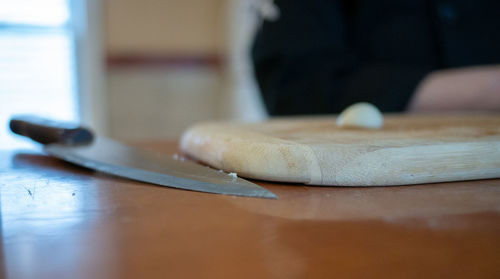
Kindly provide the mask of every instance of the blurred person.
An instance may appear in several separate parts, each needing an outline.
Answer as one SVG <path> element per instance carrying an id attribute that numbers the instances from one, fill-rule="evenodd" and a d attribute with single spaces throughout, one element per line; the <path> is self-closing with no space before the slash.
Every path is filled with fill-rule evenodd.
<path id="1" fill-rule="evenodd" d="M 270 3 L 276 16 L 264 20 L 256 36 L 252 51 L 255 74 L 268 112 L 273 115 L 337 113 L 352 103 L 363 101 L 372 103 L 385 112 L 405 111 L 470 110 L 500 110 L 500 2 L 492 0 L 444 0 L 440 1 L 424 0 L 337 1 L 333 0 L 277 0 Z"/>

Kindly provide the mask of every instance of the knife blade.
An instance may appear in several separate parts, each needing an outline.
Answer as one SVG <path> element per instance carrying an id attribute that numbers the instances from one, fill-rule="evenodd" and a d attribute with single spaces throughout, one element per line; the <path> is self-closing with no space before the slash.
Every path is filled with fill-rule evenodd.
<path id="1" fill-rule="evenodd" d="M 14 133 L 28 137 L 44 145 L 44 151 L 50 155 L 68 162 L 101 172 L 138 181 L 164 186 L 188 190 L 211 193 L 241 196 L 277 199 L 276 195 L 268 190 L 244 179 L 191 162 L 180 157 L 168 156 L 132 147 L 104 137 L 97 137 L 87 128 L 76 125 L 67 124 L 32 116 L 16 116 L 10 122 L 10 128 Z"/>

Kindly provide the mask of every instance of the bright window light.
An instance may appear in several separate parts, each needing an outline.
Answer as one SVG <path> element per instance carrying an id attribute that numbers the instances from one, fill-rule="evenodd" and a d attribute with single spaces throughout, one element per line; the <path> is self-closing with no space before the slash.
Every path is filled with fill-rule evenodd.
<path id="1" fill-rule="evenodd" d="M 8 127 L 8 121 L 15 114 L 33 114 L 55 119 L 70 121 L 78 121 L 76 86 L 76 79 L 73 38 L 72 33 L 66 26 L 69 16 L 67 2 L 63 0 L 0 0 L 0 55 L 0 149 L 33 146 L 30 142 L 12 134 Z"/>
<path id="2" fill-rule="evenodd" d="M 66 0 L 0 0 L 0 23 L 48 26 L 62 26 L 69 20 L 69 12 Z"/>

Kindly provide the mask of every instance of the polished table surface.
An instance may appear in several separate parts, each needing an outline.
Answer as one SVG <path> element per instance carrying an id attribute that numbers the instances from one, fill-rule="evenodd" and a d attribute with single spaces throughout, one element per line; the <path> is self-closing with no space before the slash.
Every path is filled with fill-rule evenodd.
<path id="1" fill-rule="evenodd" d="M 0 277 L 17 278 L 368 278 L 500 278 L 500 180 L 489 180 L 393 187 L 350 188 L 344 187 L 311 187 L 300 185 L 256 182 L 279 195 L 278 200 L 238 197 L 201 193 L 154 186 L 98 173 L 45 156 L 39 149 L 0 151 L 1 245 Z M 175 143 L 147 143 L 145 147 L 169 154 L 177 153 Z"/>

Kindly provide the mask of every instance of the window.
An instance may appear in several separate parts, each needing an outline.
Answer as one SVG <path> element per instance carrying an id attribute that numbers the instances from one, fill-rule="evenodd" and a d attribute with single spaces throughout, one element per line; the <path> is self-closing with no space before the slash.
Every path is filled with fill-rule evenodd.
<path id="1" fill-rule="evenodd" d="M 70 121 L 78 121 L 77 89 L 73 34 L 69 24 L 71 19 L 70 10 L 67 0 L 0 0 L 0 149 L 5 148 L 30 146 L 30 142 L 21 140 L 10 132 L 8 128 L 8 121 L 13 114 L 34 114 L 51 118 Z"/>

